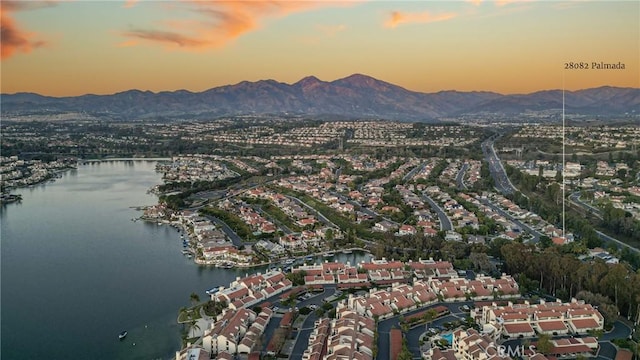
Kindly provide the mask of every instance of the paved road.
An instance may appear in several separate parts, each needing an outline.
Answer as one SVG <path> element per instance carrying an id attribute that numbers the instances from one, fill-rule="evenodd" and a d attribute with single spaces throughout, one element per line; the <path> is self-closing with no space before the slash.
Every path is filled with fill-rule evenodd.
<path id="1" fill-rule="evenodd" d="M 299 199 L 295 197 L 287 195 L 286 195 L 288 198 L 298 203 L 299 205 L 304 207 L 308 209 L 310 213 L 314 215 L 321 221 L 326 225 L 331 226 L 335 228 L 339 228 L 338 226 L 333 223 L 327 218 L 319 212 Z"/>
<path id="2" fill-rule="evenodd" d="M 480 199 L 480 202 L 487 206 L 488 206 L 497 211 L 501 215 L 505 217 L 533 236 L 534 236 L 533 242 L 538 242 L 540 238 L 543 234 L 526 224 L 517 219 L 510 214 L 486 199 Z"/>
<path id="3" fill-rule="evenodd" d="M 441 207 L 433 200 L 428 196 L 423 193 L 422 196 L 423 200 L 427 201 L 431 207 L 437 214 L 439 218 L 440 222 L 440 228 L 445 231 L 452 230 L 453 226 L 450 219 Z"/>
<path id="4" fill-rule="evenodd" d="M 292 234 L 293 232 L 290 228 L 285 225 L 278 220 L 274 218 L 265 211 L 263 210 L 261 206 L 253 205 L 250 207 L 255 211 L 259 213 L 265 218 L 270 221 L 277 226 L 286 234 Z"/>
<path id="5" fill-rule="evenodd" d="M 602 220 L 602 215 L 600 209 L 599 209 L 588 204 L 584 202 L 580 199 L 581 193 L 580 191 L 576 191 L 578 192 L 574 192 L 569 196 L 569 200 L 575 204 L 583 208 L 597 217 L 601 220 Z"/>
<path id="6" fill-rule="evenodd" d="M 226 223 L 219 219 L 215 217 L 209 215 L 205 215 L 205 217 L 214 223 L 220 226 L 223 231 L 229 238 L 236 247 L 239 247 L 245 244 L 241 237 L 230 228 Z"/>
<path id="7" fill-rule="evenodd" d="M 309 338 L 315 327 L 315 322 L 318 318 L 313 310 L 304 321 L 302 327 L 298 330 L 296 340 L 291 354 L 289 359 L 294 360 L 300 360 L 309 343 Z M 336 290 L 336 285 L 325 286 L 323 293 L 300 302 L 297 306 L 300 308 L 313 304 L 320 306 L 323 304 L 323 300 L 335 294 Z"/>
<path id="8" fill-rule="evenodd" d="M 614 324 L 612 330 L 608 332 L 604 333 L 601 340 L 606 340 L 623 339 L 627 338 L 631 333 L 632 329 L 627 325 L 618 319 Z"/>
<path id="9" fill-rule="evenodd" d="M 597 230 L 595 231 L 599 238 L 605 242 L 613 242 L 620 246 L 626 247 L 627 248 L 632 251 L 637 253 L 640 254 L 640 249 L 634 247 L 621 241 L 614 238 Z"/>
<path id="10" fill-rule="evenodd" d="M 337 192 L 331 192 L 329 193 L 337 197 L 341 200 L 345 202 L 349 203 L 358 209 L 362 212 L 374 218 L 378 217 L 380 215 L 368 208 L 363 206 L 362 204 L 357 201 L 351 199 Z"/>
<path id="11" fill-rule="evenodd" d="M 395 327 L 399 327 L 399 317 L 402 316 L 406 317 L 436 306 L 446 306 L 452 314 L 434 320 L 428 325 L 433 326 L 442 326 L 445 322 L 449 322 L 465 318 L 466 314 L 461 312 L 459 308 L 464 305 L 472 306 L 474 301 L 463 301 L 465 302 L 445 303 L 438 303 L 387 319 L 380 321 L 378 325 L 378 352 L 377 359 L 390 359 L 390 330 Z M 419 344 L 419 336 L 426 330 L 425 326 L 420 326 L 411 329 L 407 335 L 407 339 L 408 345 L 415 357 L 420 357 Z"/>
<path id="12" fill-rule="evenodd" d="M 273 336 L 276 330 L 280 327 L 280 323 L 282 319 L 282 316 L 277 316 L 274 314 L 269 322 L 266 327 L 264 332 L 264 336 L 265 342 L 264 340 L 262 346 L 262 350 L 266 353 L 269 342 Z"/>
<path id="13" fill-rule="evenodd" d="M 425 162 L 421 164 L 413 169 L 402 178 L 403 182 L 409 181 L 410 180 L 419 172 L 420 172 L 426 167 L 427 163 L 428 162 Z"/>
<path id="14" fill-rule="evenodd" d="M 464 182 L 464 177 L 465 173 L 469 167 L 468 163 L 464 163 L 462 167 L 458 173 L 456 177 L 456 181 L 458 189 L 461 190 L 467 190 L 467 187 Z"/>
<path id="15" fill-rule="evenodd" d="M 501 136 L 494 135 L 482 143 L 482 151 L 489 165 L 490 172 L 494 180 L 495 186 L 501 194 L 510 194 L 518 191 L 517 190 L 510 181 L 503 166 L 494 149 L 494 141 Z"/>
<path id="16" fill-rule="evenodd" d="M 579 192 L 574 192 L 569 196 L 569 200 L 573 203 L 581 207 L 590 212 L 597 217 L 602 220 L 602 215 L 600 209 L 594 207 L 588 204 L 583 202 L 580 198 L 581 193 Z M 620 246 L 625 247 L 636 253 L 640 253 L 640 249 L 634 247 L 610 236 L 606 234 L 596 230 L 598 237 L 605 242 L 612 242 Z"/>

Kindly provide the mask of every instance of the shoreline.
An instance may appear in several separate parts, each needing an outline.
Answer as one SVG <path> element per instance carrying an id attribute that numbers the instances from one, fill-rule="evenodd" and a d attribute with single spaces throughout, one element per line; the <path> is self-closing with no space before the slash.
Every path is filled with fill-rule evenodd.
<path id="1" fill-rule="evenodd" d="M 154 157 L 134 157 L 132 158 L 113 158 L 91 159 L 78 159 L 78 163 L 84 164 L 87 163 L 97 162 L 120 161 L 170 161 L 171 159 L 172 158 Z"/>
<path id="2" fill-rule="evenodd" d="M 296 261 L 303 260 L 308 257 L 323 257 L 329 253 L 333 253 L 332 257 L 339 253 L 349 255 L 356 251 L 371 255 L 371 252 L 365 248 L 360 248 L 356 247 L 336 250 L 327 250 L 319 252 L 283 258 L 277 261 L 247 264 L 241 263 L 239 264 L 229 260 L 208 260 L 198 259 L 195 255 L 196 251 L 190 246 L 188 248 L 183 249 L 189 252 L 193 258 L 193 262 L 197 265 L 207 267 L 211 266 L 228 270 L 235 269 L 249 269 L 253 268 L 280 264 L 285 266 L 287 265 L 282 263 L 287 260 L 292 260 Z M 178 222 L 172 222 L 168 220 L 148 218 L 143 216 L 131 219 L 134 221 L 142 221 L 159 225 L 168 225 L 175 228 L 179 231 L 185 232 L 191 241 L 190 236 L 187 231 Z M 220 267 L 221 264 L 231 264 L 234 265 L 227 268 Z M 134 207 L 138 211 L 141 207 Z"/>
<path id="3" fill-rule="evenodd" d="M 32 188 L 36 186 L 46 184 L 44 183 L 54 182 L 63 176 L 60 175 L 72 170 L 77 170 L 77 166 L 66 166 L 68 167 L 53 170 L 49 173 L 42 179 L 36 182 L 18 186 L 6 187 L 4 194 L 11 196 L 16 196 L 20 197 L 19 201 L 21 202 L 21 194 L 15 194 L 12 192 L 24 189 Z M 2 204 L 8 204 L 17 202 L 17 201 L 5 202 L 3 200 Z"/>

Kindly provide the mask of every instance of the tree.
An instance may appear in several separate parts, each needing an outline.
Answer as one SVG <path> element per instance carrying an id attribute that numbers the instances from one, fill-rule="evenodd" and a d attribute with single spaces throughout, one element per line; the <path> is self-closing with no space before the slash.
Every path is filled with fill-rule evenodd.
<path id="1" fill-rule="evenodd" d="M 330 244 L 333 242 L 334 238 L 334 233 L 333 229 L 330 228 L 326 230 L 325 234 L 325 238 L 326 242 Z"/>
<path id="2" fill-rule="evenodd" d="M 306 271 L 302 270 L 300 271 L 293 272 L 286 274 L 286 278 L 292 282 L 294 286 L 300 286 L 305 284 L 304 279 L 306 275 Z"/>
<path id="3" fill-rule="evenodd" d="M 544 354 L 548 354 L 553 348 L 553 344 L 551 343 L 551 339 L 550 335 L 544 333 L 539 335 L 538 341 L 536 345 L 536 350 L 540 353 Z"/>
<path id="4" fill-rule="evenodd" d="M 545 249 L 551 246 L 553 243 L 551 238 L 543 235 L 543 236 L 540 237 L 539 241 L 539 245 L 541 249 Z"/>
<path id="5" fill-rule="evenodd" d="M 193 291 L 190 295 L 190 300 L 193 306 L 200 302 L 200 299 L 198 295 L 194 292 Z"/>
<path id="6" fill-rule="evenodd" d="M 406 339 L 403 339 L 402 345 L 402 349 L 398 355 L 397 360 L 412 360 L 413 356 L 411 352 L 408 347 L 408 345 Z"/>
<path id="7" fill-rule="evenodd" d="M 190 337 L 196 337 L 196 332 L 202 329 L 200 327 L 198 324 L 197 320 L 193 320 L 190 324 L 189 330 L 188 332 Z"/>
<path id="8" fill-rule="evenodd" d="M 485 253 L 472 252 L 469 256 L 469 259 L 472 263 L 475 269 L 479 271 L 485 273 L 490 273 L 496 270 L 495 266 L 490 260 L 487 254 Z"/>

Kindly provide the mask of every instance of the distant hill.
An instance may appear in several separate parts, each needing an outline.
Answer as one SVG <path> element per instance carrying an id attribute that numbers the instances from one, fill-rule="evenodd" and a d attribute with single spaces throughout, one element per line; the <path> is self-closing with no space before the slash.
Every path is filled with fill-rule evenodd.
<path id="1" fill-rule="evenodd" d="M 517 114 L 527 112 L 562 108 L 562 92 L 557 89 L 517 95 L 505 95 L 489 92 L 472 92 L 444 91 L 436 93 L 415 92 L 362 74 L 355 74 L 329 83 L 310 76 L 292 84 L 281 83 L 274 80 L 244 81 L 234 85 L 227 85 L 196 93 L 184 90 L 156 93 L 148 91 L 131 90 L 110 95 L 85 95 L 73 97 L 51 97 L 30 93 L 2 94 L 0 99 L 2 116 L 10 115 L 77 112 L 119 120 L 186 117 L 191 118 L 209 118 L 228 115 L 275 114 L 332 115 L 343 117 L 374 118 L 413 121 L 434 121 L 440 118 L 466 114 L 482 113 Z M 567 111 L 588 115 L 615 115 L 629 113 L 640 113 L 640 89 L 603 87 L 565 93 Z"/>

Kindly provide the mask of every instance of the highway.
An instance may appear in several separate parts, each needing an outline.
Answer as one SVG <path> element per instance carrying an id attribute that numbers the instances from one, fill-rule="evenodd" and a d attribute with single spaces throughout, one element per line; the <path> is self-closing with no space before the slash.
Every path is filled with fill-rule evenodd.
<path id="1" fill-rule="evenodd" d="M 503 166 L 494 149 L 494 142 L 500 135 L 495 135 L 482 142 L 482 151 L 489 165 L 490 172 L 494 180 L 495 186 L 498 191 L 504 195 L 511 194 L 518 191 L 510 181 Z"/>
<path id="2" fill-rule="evenodd" d="M 453 226 L 450 219 L 441 207 L 433 200 L 430 197 L 423 193 L 422 196 L 423 200 L 427 201 L 430 205 L 432 209 L 436 212 L 439 218 L 440 222 L 440 229 L 444 231 L 452 230 Z"/>

